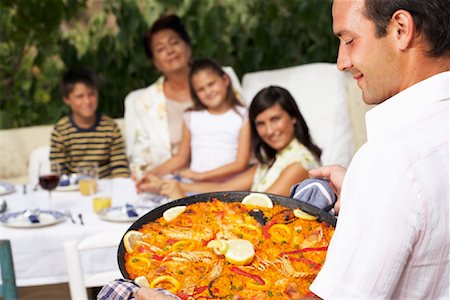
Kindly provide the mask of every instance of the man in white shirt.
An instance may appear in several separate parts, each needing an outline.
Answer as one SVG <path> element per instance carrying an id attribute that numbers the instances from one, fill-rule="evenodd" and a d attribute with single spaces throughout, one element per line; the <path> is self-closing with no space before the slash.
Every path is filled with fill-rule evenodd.
<path id="1" fill-rule="evenodd" d="M 366 114 L 367 141 L 355 155 L 347 171 L 339 166 L 330 166 L 310 171 L 311 176 L 328 178 L 340 194 L 340 212 L 337 226 L 329 248 L 325 265 L 310 288 L 313 293 L 322 298 L 371 299 L 450 299 L 450 227 L 449 172 L 450 12 L 447 0 L 408 1 L 404 0 L 335 0 L 333 7 L 333 29 L 340 42 L 337 66 L 340 70 L 350 72 L 363 92 L 363 99 L 368 104 L 380 104 Z"/>

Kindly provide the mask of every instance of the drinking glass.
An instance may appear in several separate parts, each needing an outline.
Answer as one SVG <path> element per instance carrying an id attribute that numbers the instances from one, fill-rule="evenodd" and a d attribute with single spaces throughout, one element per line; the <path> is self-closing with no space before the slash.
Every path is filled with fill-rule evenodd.
<path id="1" fill-rule="evenodd" d="M 141 180 L 147 170 L 149 166 L 148 162 L 144 161 L 134 161 L 130 163 L 130 168 L 132 176 L 133 179 L 137 181 Z"/>
<path id="2" fill-rule="evenodd" d="M 97 190 L 98 170 L 97 164 L 86 164 L 88 165 L 79 166 L 77 169 L 78 180 L 79 186 L 79 190 L 82 195 L 87 196 L 94 194 Z"/>
<path id="3" fill-rule="evenodd" d="M 39 166 L 39 184 L 43 189 L 48 190 L 49 196 L 49 201 L 51 201 L 51 191 L 55 189 L 58 186 L 60 178 L 60 166 L 58 163 L 52 162 L 49 165 L 45 163 L 40 163 Z"/>

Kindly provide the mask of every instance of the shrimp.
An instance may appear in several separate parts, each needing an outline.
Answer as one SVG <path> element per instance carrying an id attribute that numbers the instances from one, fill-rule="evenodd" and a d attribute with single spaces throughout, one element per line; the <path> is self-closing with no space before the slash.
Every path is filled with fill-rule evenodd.
<path id="1" fill-rule="evenodd" d="M 206 227 L 201 230 L 195 231 L 190 228 L 183 230 L 182 228 L 176 229 L 165 229 L 161 230 L 162 232 L 170 238 L 180 240 L 190 240 L 188 239 L 199 241 L 205 240 L 209 240 L 213 238 L 213 231 L 209 228 Z"/>
<path id="2" fill-rule="evenodd" d="M 277 259 L 277 262 L 280 263 L 281 267 L 281 271 L 283 275 L 287 276 L 291 276 L 296 278 L 301 277 L 305 277 L 313 275 L 310 273 L 305 272 L 301 272 L 297 271 L 287 257 L 282 257 Z"/>
<path id="3" fill-rule="evenodd" d="M 186 251 L 173 252 L 166 256 L 165 260 L 171 259 L 171 260 L 183 262 L 200 262 L 208 264 L 212 264 L 212 256 L 210 252 L 206 251 L 190 251 L 184 250 Z"/>

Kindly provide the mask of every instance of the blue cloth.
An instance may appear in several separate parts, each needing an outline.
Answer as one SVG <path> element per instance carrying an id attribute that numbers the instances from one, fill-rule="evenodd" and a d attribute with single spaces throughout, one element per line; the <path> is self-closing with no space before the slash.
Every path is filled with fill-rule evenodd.
<path id="1" fill-rule="evenodd" d="M 315 179 L 307 179 L 293 186 L 291 189 L 290 197 L 300 201 L 308 203 L 320 209 L 327 211 L 334 216 L 334 211 L 333 206 L 337 200 L 337 196 L 334 192 L 332 187 L 327 180 L 314 178 Z"/>
<path id="2" fill-rule="evenodd" d="M 32 213 L 32 214 L 29 215 L 28 218 L 31 223 L 40 223 L 40 222 L 39 218 L 37 214 Z"/>
<path id="3" fill-rule="evenodd" d="M 126 206 L 126 210 L 128 217 L 132 218 L 133 217 L 137 217 L 138 215 L 133 205 L 127 203 Z"/>

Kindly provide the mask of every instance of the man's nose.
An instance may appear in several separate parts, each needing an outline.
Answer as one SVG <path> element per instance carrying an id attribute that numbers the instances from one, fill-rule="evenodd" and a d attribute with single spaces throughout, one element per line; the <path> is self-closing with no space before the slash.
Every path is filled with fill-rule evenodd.
<path id="1" fill-rule="evenodd" d="M 352 66 L 350 55 L 349 56 L 348 50 L 347 50 L 341 45 L 339 48 L 337 60 L 337 66 L 338 70 L 343 71 L 349 70 Z"/>

